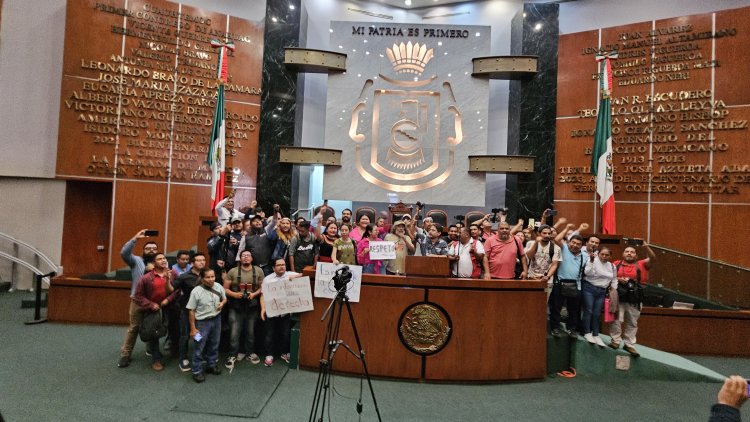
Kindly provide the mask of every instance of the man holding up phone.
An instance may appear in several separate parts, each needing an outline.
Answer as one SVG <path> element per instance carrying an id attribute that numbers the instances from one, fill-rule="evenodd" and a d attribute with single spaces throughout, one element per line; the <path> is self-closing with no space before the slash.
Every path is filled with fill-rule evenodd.
<path id="1" fill-rule="evenodd" d="M 135 303 L 135 290 L 138 282 L 144 274 L 148 265 L 152 265 L 158 251 L 156 242 L 149 240 L 144 244 L 143 249 L 142 256 L 136 256 L 132 252 L 138 240 L 147 237 L 147 233 L 152 234 L 155 232 L 158 236 L 158 231 L 142 229 L 132 238 L 125 243 L 122 248 L 120 253 L 123 260 L 130 268 L 131 272 L 131 286 L 129 314 L 129 324 L 121 350 L 120 357 L 117 366 L 121 368 L 129 366 L 133 349 L 138 335 L 140 325 L 143 317 L 141 308 Z"/>
<path id="2" fill-rule="evenodd" d="M 622 286 L 627 286 L 629 282 L 638 283 L 634 288 L 639 288 L 648 282 L 648 272 L 656 256 L 646 241 L 638 239 L 629 239 L 628 244 L 623 253 L 623 259 L 613 263 L 617 270 L 617 281 Z M 639 300 L 628 300 L 621 295 L 618 307 L 618 318 L 610 325 L 610 333 L 612 340 L 609 346 L 614 349 L 619 349 L 621 340 L 624 339 L 624 349 L 634 357 L 640 356 L 634 346 L 636 344 L 637 322 L 640 315 L 641 304 Z M 648 257 L 637 261 L 636 246 L 641 246 L 646 250 Z"/>

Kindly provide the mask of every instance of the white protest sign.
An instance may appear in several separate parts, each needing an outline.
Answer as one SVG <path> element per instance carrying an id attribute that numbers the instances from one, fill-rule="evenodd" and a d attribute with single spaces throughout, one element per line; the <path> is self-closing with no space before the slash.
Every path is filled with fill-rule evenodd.
<path id="1" fill-rule="evenodd" d="M 263 298 L 267 317 L 273 317 L 286 314 L 303 312 L 313 310 L 313 304 L 309 277 L 303 277 L 290 280 L 285 278 L 277 281 L 268 282 L 264 282 L 262 286 Z"/>
<path id="2" fill-rule="evenodd" d="M 369 246 L 370 250 L 369 254 L 371 260 L 385 260 L 396 259 L 395 242 L 389 241 L 370 241 Z"/>
<path id="3" fill-rule="evenodd" d="M 328 298 L 334 298 L 336 295 L 333 278 L 336 271 L 347 265 L 318 262 L 316 269 L 315 284 L 314 293 L 315 297 Z M 350 271 L 352 275 L 351 282 L 348 283 L 346 293 L 350 302 L 359 302 L 361 285 L 362 267 L 354 265 L 348 265 Z"/>

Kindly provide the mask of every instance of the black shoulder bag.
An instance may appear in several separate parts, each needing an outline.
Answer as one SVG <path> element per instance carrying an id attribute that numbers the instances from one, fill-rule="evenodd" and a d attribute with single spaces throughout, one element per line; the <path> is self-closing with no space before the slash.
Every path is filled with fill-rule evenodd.
<path id="1" fill-rule="evenodd" d="M 630 303 L 639 307 L 643 299 L 643 288 L 640 282 L 641 278 L 641 272 L 637 262 L 635 263 L 636 271 L 636 280 L 630 279 L 625 283 L 618 283 L 617 290 L 620 301 Z M 616 275 L 622 264 L 621 260 L 616 267 Z"/>
<path id="2" fill-rule="evenodd" d="M 167 332 L 167 327 L 164 321 L 161 308 L 157 311 L 148 311 L 144 313 L 139 330 L 139 336 L 143 342 L 149 342 L 166 336 Z"/>

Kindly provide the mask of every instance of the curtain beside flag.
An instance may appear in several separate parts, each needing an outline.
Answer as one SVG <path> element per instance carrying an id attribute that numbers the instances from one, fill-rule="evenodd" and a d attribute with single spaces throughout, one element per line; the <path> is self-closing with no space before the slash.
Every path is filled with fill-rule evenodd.
<path id="1" fill-rule="evenodd" d="M 611 113 L 610 99 L 612 86 L 611 59 L 617 59 L 617 53 L 611 53 L 597 56 L 597 61 L 601 63 L 601 71 L 599 76 L 601 95 L 594 137 L 594 144 L 591 169 L 596 178 L 596 190 L 599 197 L 600 205 L 602 211 L 601 232 L 605 234 L 615 234 L 616 230 L 613 176 Z"/>
<path id="2" fill-rule="evenodd" d="M 225 164 L 226 136 L 225 103 L 224 98 L 224 84 L 227 80 L 228 73 L 227 68 L 227 50 L 234 51 L 234 44 L 231 42 L 224 43 L 217 40 L 211 40 L 211 47 L 219 49 L 218 60 L 217 91 L 216 104 L 214 114 L 214 120 L 211 138 L 208 150 L 207 163 L 212 173 L 211 210 L 216 215 L 215 206 L 224 198 L 225 176 L 226 162 Z"/>

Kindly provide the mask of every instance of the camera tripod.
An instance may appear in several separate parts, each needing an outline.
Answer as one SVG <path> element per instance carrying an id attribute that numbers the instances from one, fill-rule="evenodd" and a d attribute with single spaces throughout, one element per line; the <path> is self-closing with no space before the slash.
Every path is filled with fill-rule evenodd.
<path id="1" fill-rule="evenodd" d="M 325 342 L 322 349 L 315 394 L 308 422 L 322 422 L 326 411 L 326 406 L 330 406 L 331 396 L 331 382 L 334 360 L 337 351 L 342 346 L 362 363 L 363 373 L 366 378 L 373 402 L 378 421 L 382 420 L 371 382 L 364 353 L 352 313 L 348 297 L 345 293 L 347 284 L 343 282 L 336 295 L 321 318 L 321 322 L 327 319 L 326 325 Z M 344 305 L 347 312 L 356 343 L 357 353 L 339 337 L 339 332 Z M 360 385 L 360 395 L 356 406 L 357 412 L 361 415 L 363 407 L 362 402 L 362 385 Z"/>

